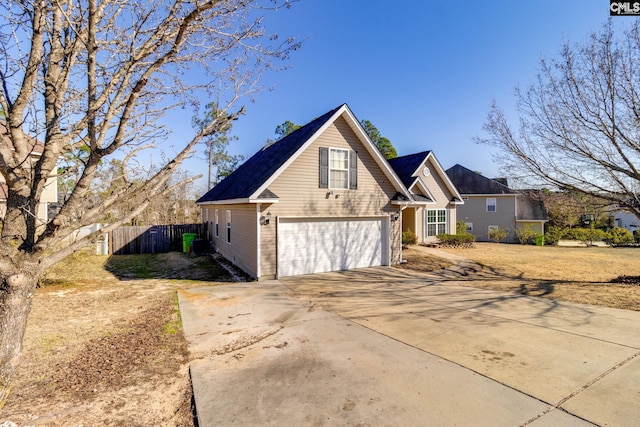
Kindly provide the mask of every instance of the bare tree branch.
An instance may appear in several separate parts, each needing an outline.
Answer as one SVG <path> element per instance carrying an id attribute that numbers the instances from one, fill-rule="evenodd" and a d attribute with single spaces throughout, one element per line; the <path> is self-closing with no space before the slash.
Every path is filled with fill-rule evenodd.
<path id="1" fill-rule="evenodd" d="M 21 343 L 35 285 L 46 268 L 79 248 L 95 236 L 64 246 L 63 242 L 81 226 L 102 220 L 107 212 L 119 212 L 108 227 L 129 221 L 141 212 L 150 201 L 172 188 L 171 177 L 202 139 L 221 129 L 245 111 L 238 101 L 260 89 L 259 81 L 263 71 L 276 69 L 275 63 L 286 59 L 300 44 L 292 39 L 281 40 L 265 31 L 266 15 L 279 7 L 289 6 L 289 0 L 38 0 L 8 0 L 0 4 L 0 139 L 0 176 L 8 192 L 0 239 L 0 345 L 0 410 L 21 352 Z M 216 98 L 222 114 L 185 141 L 177 142 L 176 154 L 153 166 L 153 172 L 141 179 L 129 165 L 142 148 L 160 143 L 169 134 L 164 117 L 174 109 L 207 103 Z M 66 170 L 66 193 L 58 215 L 43 226 L 37 211 L 45 188 L 55 181 L 61 157 L 74 164 Z M 100 179 L 105 165 L 118 164 L 119 186 L 104 194 Z"/>
<path id="2" fill-rule="evenodd" d="M 580 192 L 628 209 L 640 217 L 640 205 L 637 198 L 640 193 L 640 88 L 640 23 L 636 21 L 619 36 L 615 34 L 613 24 L 609 21 L 599 33 L 593 33 L 582 43 L 565 43 L 557 58 L 551 61 L 542 60 L 538 80 L 525 91 L 516 90 L 520 120 L 519 133 L 514 135 L 504 114 L 494 103 L 484 127 L 490 137 L 476 139 L 481 143 L 492 144 L 501 150 L 496 159 L 511 177 L 528 186 L 550 186 Z"/>

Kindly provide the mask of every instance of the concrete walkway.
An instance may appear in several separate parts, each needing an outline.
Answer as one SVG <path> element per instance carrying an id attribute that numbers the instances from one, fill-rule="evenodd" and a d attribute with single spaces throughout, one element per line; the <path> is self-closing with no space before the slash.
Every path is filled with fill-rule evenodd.
<path id="1" fill-rule="evenodd" d="M 191 372 L 200 426 L 237 425 L 279 425 L 526 426 L 636 425 L 640 419 L 640 313 L 528 297 L 461 286 L 456 280 L 474 273 L 472 263 L 459 263 L 457 267 L 437 274 L 416 274 L 393 268 L 376 268 L 294 277 L 278 281 L 227 285 L 180 292 L 180 303 L 184 327 L 192 357 Z"/>

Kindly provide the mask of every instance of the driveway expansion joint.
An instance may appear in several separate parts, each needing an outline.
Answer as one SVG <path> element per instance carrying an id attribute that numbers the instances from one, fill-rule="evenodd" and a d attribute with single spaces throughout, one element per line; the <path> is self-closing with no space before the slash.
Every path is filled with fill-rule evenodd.
<path id="1" fill-rule="evenodd" d="M 571 415 L 587 421 L 586 419 L 582 418 L 575 414 L 572 414 L 562 407 L 566 402 L 583 392 L 596 383 L 620 368 L 626 365 L 640 356 L 640 352 L 637 352 L 604 372 L 577 390 L 566 396 L 555 404 L 550 407 L 542 413 L 528 420 L 518 427 L 523 427 L 530 424 L 543 416 L 556 409 L 564 411 Z"/>

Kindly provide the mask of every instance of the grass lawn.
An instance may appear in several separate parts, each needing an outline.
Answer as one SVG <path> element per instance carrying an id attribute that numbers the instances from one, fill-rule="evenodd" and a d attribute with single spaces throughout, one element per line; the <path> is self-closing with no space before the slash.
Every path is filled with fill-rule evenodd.
<path id="1" fill-rule="evenodd" d="M 640 286 L 611 283 L 611 280 L 623 275 L 630 276 L 640 276 L 640 248 L 604 248 L 598 247 L 582 248 L 485 243 L 476 243 L 474 248 L 466 249 L 440 249 L 440 250 L 470 259 L 483 266 L 482 273 L 466 281 L 465 285 L 488 289 L 511 291 L 526 295 L 543 297 L 553 299 L 640 311 Z"/>

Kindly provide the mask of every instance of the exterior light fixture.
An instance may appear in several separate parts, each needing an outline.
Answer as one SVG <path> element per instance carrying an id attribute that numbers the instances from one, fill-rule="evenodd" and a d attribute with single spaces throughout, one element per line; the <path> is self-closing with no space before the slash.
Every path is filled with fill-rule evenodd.
<path id="1" fill-rule="evenodd" d="M 272 215 L 271 212 L 268 212 L 266 215 L 264 223 L 265 225 L 269 225 L 271 218 Z"/>

